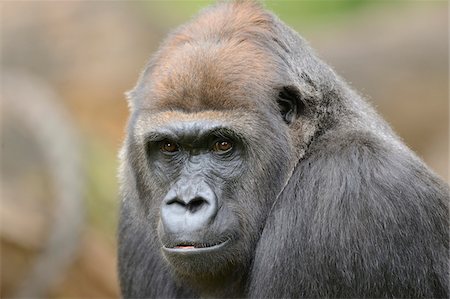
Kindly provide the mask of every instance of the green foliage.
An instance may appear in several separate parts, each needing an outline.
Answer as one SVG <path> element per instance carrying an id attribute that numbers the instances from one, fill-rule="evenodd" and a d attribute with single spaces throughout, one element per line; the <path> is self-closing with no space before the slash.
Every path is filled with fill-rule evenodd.
<path id="1" fill-rule="evenodd" d="M 335 20 L 341 16 L 345 16 L 356 11 L 362 7 L 369 5 L 373 1 L 363 0 L 270 0 L 266 1 L 262 1 L 265 7 L 274 12 L 282 19 L 293 26 L 298 25 L 313 25 L 319 23 L 324 23 Z M 159 19 L 164 21 L 162 27 L 166 26 L 171 27 L 175 25 L 183 23 L 197 14 L 197 12 L 211 4 L 217 2 L 209 0 L 188 0 L 178 1 L 154 1 L 142 2 L 150 16 L 158 16 Z"/>
<path id="2" fill-rule="evenodd" d="M 87 139 L 84 157 L 86 157 L 84 166 L 87 176 L 86 180 L 87 186 L 86 202 L 88 218 L 89 223 L 113 239 L 115 235 L 115 229 L 117 225 L 118 211 L 118 185 L 116 176 L 118 165 L 118 161 L 116 157 L 116 152 L 109 145 L 102 143 L 95 138 Z"/>
<path id="3" fill-rule="evenodd" d="M 171 27 L 179 25 L 185 22 L 196 15 L 200 10 L 216 2 L 215 1 L 207 0 L 186 0 L 162 1 L 159 0 L 155 1 L 147 1 L 143 2 L 150 17 L 156 16 L 160 22 L 162 21 L 161 27 Z"/>
<path id="4" fill-rule="evenodd" d="M 287 23 L 294 25 L 313 25 L 319 23 L 327 23 L 356 12 L 361 8 L 368 5 L 371 1 L 363 0 L 278 0 L 264 1 L 266 7 L 274 12 Z"/>

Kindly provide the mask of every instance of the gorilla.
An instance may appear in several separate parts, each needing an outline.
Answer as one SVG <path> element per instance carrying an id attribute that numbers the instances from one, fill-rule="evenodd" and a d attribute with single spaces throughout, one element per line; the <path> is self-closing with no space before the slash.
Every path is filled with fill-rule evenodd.
<path id="1" fill-rule="evenodd" d="M 145 67 L 135 87 L 128 95 L 131 113 L 127 134 L 121 153 L 121 201 L 118 260 L 122 295 L 126 298 L 250 297 L 255 298 L 344 297 L 449 297 L 449 189 L 400 139 L 370 106 L 323 62 L 317 58 L 304 40 L 272 14 L 253 1 L 219 2 L 201 12 L 195 19 L 172 33 Z"/>

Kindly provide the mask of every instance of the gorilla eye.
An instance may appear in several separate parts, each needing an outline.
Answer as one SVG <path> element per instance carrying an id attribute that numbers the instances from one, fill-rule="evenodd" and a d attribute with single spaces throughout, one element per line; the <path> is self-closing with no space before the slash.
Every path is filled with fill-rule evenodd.
<path id="1" fill-rule="evenodd" d="M 221 141 L 217 141 L 213 146 L 212 150 L 219 153 L 223 153 L 227 152 L 232 149 L 233 145 L 231 142 L 224 140 L 219 140 Z"/>
<path id="2" fill-rule="evenodd" d="M 179 150 L 179 148 L 178 144 L 169 140 L 165 140 L 161 142 L 160 149 L 162 152 L 169 153 L 173 153 Z"/>

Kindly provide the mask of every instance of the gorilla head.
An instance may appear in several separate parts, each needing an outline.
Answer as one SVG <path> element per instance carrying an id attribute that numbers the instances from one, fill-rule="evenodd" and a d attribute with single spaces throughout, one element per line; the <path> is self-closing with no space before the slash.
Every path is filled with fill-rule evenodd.
<path id="1" fill-rule="evenodd" d="M 240 1 L 217 4 L 200 14 L 195 20 L 174 32 L 147 65 L 135 88 L 129 95 L 132 111 L 126 141 L 122 151 L 122 202 L 120 226 L 119 261 L 122 291 L 125 297 L 180 297 L 197 296 L 314 297 L 439 295 L 444 292 L 443 268 L 433 268 L 433 263 L 441 265 L 446 258 L 445 246 L 448 236 L 445 225 L 447 189 L 398 139 L 386 124 L 324 64 L 314 56 L 303 40 L 274 16 L 252 2 Z M 435 241 L 433 249 L 413 240 L 414 231 L 426 239 Z M 410 186 L 411 182 L 420 184 L 422 194 Z M 395 275 L 405 275 L 406 283 L 401 284 Z M 431 273 L 436 277 L 431 282 L 425 276 Z M 427 194 L 433 194 L 426 203 L 422 199 Z"/>
<path id="2" fill-rule="evenodd" d="M 191 277 L 213 276 L 248 267 L 267 214 L 293 167 L 293 163 L 298 157 L 299 142 L 293 136 L 298 130 L 290 126 L 302 112 L 304 104 L 296 86 L 280 68 L 283 62 L 273 51 L 284 51 L 281 44 L 261 44 L 276 36 L 270 32 L 271 17 L 263 12 L 254 14 L 252 5 L 247 5 L 236 12 L 231 5 L 228 12 L 217 10 L 205 14 L 193 24 L 175 33 L 165 44 L 144 73 L 136 90 L 132 92 L 133 113 L 128 140 L 127 154 L 135 173 L 140 209 L 152 223 L 149 229 L 157 231 L 163 254 L 178 273 Z M 214 27 L 204 25 L 216 18 Z"/>

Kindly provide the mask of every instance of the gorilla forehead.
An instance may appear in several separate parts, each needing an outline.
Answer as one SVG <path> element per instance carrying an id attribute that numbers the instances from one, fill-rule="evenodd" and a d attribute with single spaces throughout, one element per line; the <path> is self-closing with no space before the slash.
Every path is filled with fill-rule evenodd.
<path id="1" fill-rule="evenodd" d="M 153 58 L 145 71 L 140 85 L 148 85 L 147 94 L 141 103 L 145 107 L 163 110 L 168 109 L 178 109 L 186 111 L 198 111 L 208 109 L 220 110 L 233 109 L 252 109 L 257 105 L 267 106 L 271 93 L 275 87 L 282 85 L 285 80 L 284 75 L 279 72 L 280 60 L 277 54 L 280 46 L 276 41 L 273 16 L 260 9 L 257 4 L 249 2 L 239 4 L 231 3 L 226 10 L 213 7 L 206 13 L 201 14 L 195 21 L 180 28 L 167 39 L 159 51 Z"/>
<path id="2" fill-rule="evenodd" d="M 178 109 L 186 111 L 241 109 L 251 110 L 270 95 L 272 85 L 266 78 L 276 78 L 268 55 L 247 42 L 234 43 L 220 42 L 212 44 L 206 42 L 188 43 L 173 52 L 170 60 L 161 59 L 157 64 L 149 80 L 152 86 L 148 105 L 159 110 L 170 109 Z"/>

